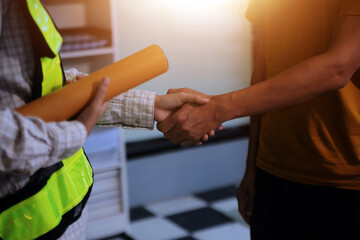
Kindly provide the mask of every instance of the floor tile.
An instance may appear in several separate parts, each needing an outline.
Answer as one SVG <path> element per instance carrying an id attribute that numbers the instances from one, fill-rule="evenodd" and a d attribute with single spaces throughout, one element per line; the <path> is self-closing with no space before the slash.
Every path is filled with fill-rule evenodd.
<path id="1" fill-rule="evenodd" d="M 132 237 L 124 233 L 120 233 L 122 234 L 119 234 L 115 236 L 104 238 L 100 240 L 135 240 Z"/>
<path id="2" fill-rule="evenodd" d="M 202 193 L 196 194 L 196 196 L 210 203 L 220 200 L 232 197 L 236 196 L 235 195 L 237 190 L 235 185 L 231 185 L 231 186 L 220 188 L 208 191 Z"/>
<path id="3" fill-rule="evenodd" d="M 177 214 L 182 212 L 186 212 L 192 210 L 202 208 L 207 206 L 206 202 L 194 196 L 186 196 L 178 198 L 172 199 L 165 201 L 157 202 L 153 204 L 147 205 L 145 208 L 151 212 L 158 216 L 167 216 Z"/>
<path id="4" fill-rule="evenodd" d="M 234 221 L 244 225 L 247 226 L 249 225 L 245 222 L 245 221 L 240 214 L 238 210 L 238 203 L 236 197 L 232 197 L 234 198 L 223 199 L 225 200 L 216 201 L 211 204 L 211 207 L 221 212 L 225 215 L 227 216 Z"/>
<path id="5" fill-rule="evenodd" d="M 250 232 L 249 228 L 237 223 L 230 223 L 232 224 L 227 224 L 219 226 L 209 229 L 205 229 L 205 230 L 193 233 L 193 235 L 196 239 L 201 240 L 217 240 L 221 239 L 228 240 L 250 240 Z"/>
<path id="6" fill-rule="evenodd" d="M 223 213 L 234 221 L 244 225 L 247 226 L 249 225 L 245 222 L 245 221 L 240 214 L 237 209 L 227 212 Z"/>
<path id="7" fill-rule="evenodd" d="M 229 198 L 213 202 L 211 205 L 211 207 L 221 212 L 228 212 L 239 209 L 238 208 L 238 203 L 236 197 L 233 197 Z"/>
<path id="8" fill-rule="evenodd" d="M 124 238 L 120 237 L 115 237 L 106 239 L 107 240 L 126 240 Z"/>
<path id="9" fill-rule="evenodd" d="M 106 240 L 127 240 L 127 239 L 119 236 L 119 237 L 106 238 Z"/>
<path id="10" fill-rule="evenodd" d="M 207 228 L 218 225 L 231 222 L 231 220 L 227 217 L 211 208 L 207 207 L 191 211 L 170 216 L 167 217 L 167 218 L 190 232 L 196 231 L 198 230 Z"/>
<path id="11" fill-rule="evenodd" d="M 130 211 L 130 219 L 132 222 L 138 220 L 154 216 L 154 214 L 150 212 L 143 207 L 139 207 L 135 208 L 132 208 Z"/>
<path id="12" fill-rule="evenodd" d="M 149 218 L 141 220 L 136 221 L 131 224 L 131 235 L 134 239 L 139 240 L 165 240 L 181 238 L 190 235 L 186 231 L 182 229 L 170 221 L 160 218 L 152 217 L 154 218 Z"/>
<path id="13" fill-rule="evenodd" d="M 182 238 L 174 239 L 177 240 L 198 240 L 192 237 L 184 237 Z"/>

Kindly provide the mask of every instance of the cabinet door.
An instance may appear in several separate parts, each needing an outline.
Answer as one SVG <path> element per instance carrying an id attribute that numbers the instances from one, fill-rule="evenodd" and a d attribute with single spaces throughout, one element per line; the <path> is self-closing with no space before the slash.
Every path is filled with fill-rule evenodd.
<path id="1" fill-rule="evenodd" d="M 88 202 L 88 216 L 87 239 L 94 239 L 114 235 L 123 232 L 128 232 L 129 224 L 129 215 L 127 187 L 125 149 L 124 144 L 124 140 L 122 136 L 122 130 L 118 128 L 95 128 L 90 135 L 84 146 L 85 151 L 94 169 L 94 182 L 93 189 Z"/>

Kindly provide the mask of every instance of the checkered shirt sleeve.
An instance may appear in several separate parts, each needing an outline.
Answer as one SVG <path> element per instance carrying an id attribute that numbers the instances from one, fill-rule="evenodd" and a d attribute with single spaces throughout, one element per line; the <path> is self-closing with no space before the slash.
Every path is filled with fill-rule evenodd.
<path id="1" fill-rule="evenodd" d="M 129 91 L 119 95 L 110 100 L 106 112 L 102 115 L 97 124 L 99 126 L 107 127 L 120 126 L 124 128 L 133 129 L 153 129 L 154 123 L 154 105 L 156 94 L 153 92 L 135 89 Z M 74 81 L 76 80 L 76 76 L 81 75 L 86 75 L 85 73 L 81 73 L 76 69 L 73 68 L 65 71 L 66 79 Z"/>
<path id="2" fill-rule="evenodd" d="M 0 198 L 15 192 L 22 187 L 28 180 L 31 175 L 40 168 L 52 165 L 62 159 L 72 155 L 84 144 L 87 134 L 85 127 L 80 123 L 76 121 L 70 121 L 46 123 L 40 119 L 32 117 L 24 117 L 13 110 L 25 104 L 31 100 L 32 79 L 34 74 L 34 62 L 33 51 L 30 37 L 25 20 L 22 15 L 20 1 L 5 0 L 1 0 L 0 16 L 1 20 L 0 45 L 0 157 Z"/>

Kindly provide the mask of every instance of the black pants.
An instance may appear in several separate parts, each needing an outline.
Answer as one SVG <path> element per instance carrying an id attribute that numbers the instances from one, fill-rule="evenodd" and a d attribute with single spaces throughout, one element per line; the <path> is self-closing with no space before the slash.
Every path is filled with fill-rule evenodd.
<path id="1" fill-rule="evenodd" d="M 314 240 L 360 240 L 360 191 L 347 190 L 334 188 L 301 184 L 282 179 L 269 174 L 257 168 L 256 175 L 254 209 L 251 221 L 251 236 L 252 240 L 305 240 L 309 239 Z"/>

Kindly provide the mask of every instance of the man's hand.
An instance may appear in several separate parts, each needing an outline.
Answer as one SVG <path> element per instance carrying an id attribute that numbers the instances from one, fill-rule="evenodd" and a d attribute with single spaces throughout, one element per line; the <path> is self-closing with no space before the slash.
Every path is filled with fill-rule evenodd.
<path id="1" fill-rule="evenodd" d="M 157 128 L 162 132 L 163 132 L 166 138 L 171 140 L 174 143 L 179 143 L 183 147 L 198 143 L 200 141 L 208 138 L 209 135 L 213 135 L 213 129 L 221 129 L 221 122 L 216 117 L 216 110 L 218 106 L 217 101 L 217 97 L 211 97 L 193 90 L 189 89 L 174 89 L 167 92 L 171 94 L 175 93 L 184 92 L 195 94 L 209 98 L 211 100 L 206 104 L 201 105 L 192 103 L 183 104 L 183 107 L 176 112 L 172 114 L 162 122 L 157 125 Z"/>
<path id="2" fill-rule="evenodd" d="M 161 122 L 166 119 L 169 115 L 179 109 L 185 103 L 195 103 L 200 105 L 205 104 L 209 102 L 209 98 L 206 96 L 201 96 L 198 94 L 183 92 L 179 92 L 169 93 L 169 90 L 167 94 L 168 95 L 157 95 L 155 101 L 155 108 L 154 115 L 155 121 L 160 122 Z"/>
<path id="3" fill-rule="evenodd" d="M 155 110 L 154 117 L 156 122 L 160 123 L 168 117 L 175 112 L 186 103 L 193 103 L 197 105 L 201 105 L 205 104 L 209 102 L 209 96 L 199 92 L 189 89 L 175 89 L 171 89 L 166 93 L 168 95 L 156 96 L 155 105 Z M 211 130 L 206 133 L 194 144 L 196 145 L 200 145 L 204 142 L 208 141 L 209 137 L 215 136 L 215 130 Z M 222 126 L 220 126 L 216 129 L 222 130 Z"/>
<path id="4" fill-rule="evenodd" d="M 88 136 L 97 122 L 100 117 L 106 110 L 108 103 L 109 102 L 104 102 L 104 98 L 105 98 L 108 87 L 110 83 L 110 79 L 108 77 L 104 77 L 100 82 L 98 86 L 94 97 L 90 104 L 87 105 L 79 114 L 75 120 L 79 121 L 84 124 L 86 128 Z"/>
<path id="5" fill-rule="evenodd" d="M 252 167 L 247 167 L 245 174 L 241 183 L 239 187 L 238 188 L 236 195 L 238 202 L 238 208 L 239 212 L 245 221 L 249 224 L 250 224 L 250 220 L 253 213 L 254 191 L 255 193 L 255 169 Z"/>

